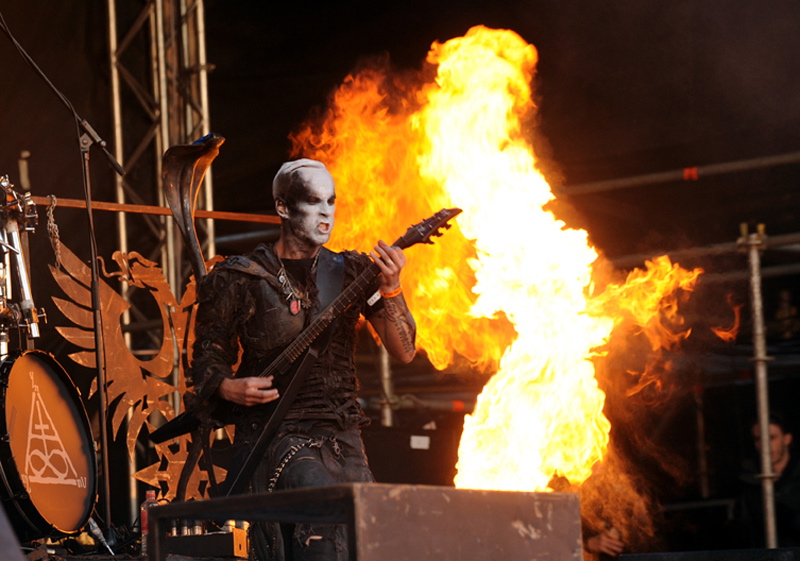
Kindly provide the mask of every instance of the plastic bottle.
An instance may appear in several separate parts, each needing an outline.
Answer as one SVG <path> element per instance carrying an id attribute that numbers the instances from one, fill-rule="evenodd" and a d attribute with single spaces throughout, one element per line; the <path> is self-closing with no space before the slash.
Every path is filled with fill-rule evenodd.
<path id="1" fill-rule="evenodd" d="M 158 506 L 158 503 L 156 499 L 156 491 L 152 489 L 148 489 L 146 492 L 146 497 L 140 508 L 141 547 L 141 556 L 148 556 L 147 547 L 147 538 L 149 526 L 148 515 L 148 509 L 152 506 Z"/>

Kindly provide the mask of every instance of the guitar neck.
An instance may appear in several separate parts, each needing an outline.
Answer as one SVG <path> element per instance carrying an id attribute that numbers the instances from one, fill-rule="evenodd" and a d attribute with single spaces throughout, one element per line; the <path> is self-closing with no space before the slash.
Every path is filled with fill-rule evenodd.
<path id="1" fill-rule="evenodd" d="M 264 377 L 280 373 L 304 353 L 322 332 L 364 292 L 367 288 L 380 274 L 380 268 L 371 260 L 370 263 L 354 281 L 348 285 L 336 299 L 305 328 L 259 376 Z M 394 247 L 405 249 L 417 243 L 426 242 L 435 229 L 429 228 L 421 228 L 420 225 L 415 225 L 393 243 Z M 444 221 L 461 211 L 456 209 L 448 211 L 444 210 L 435 216 L 443 215 Z M 437 229 L 442 226 L 442 222 L 437 222 Z"/>

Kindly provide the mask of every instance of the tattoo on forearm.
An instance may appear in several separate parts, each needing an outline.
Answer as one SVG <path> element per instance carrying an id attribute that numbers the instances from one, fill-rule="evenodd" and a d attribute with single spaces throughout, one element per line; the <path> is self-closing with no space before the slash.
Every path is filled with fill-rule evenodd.
<path id="1" fill-rule="evenodd" d="M 415 352 L 415 340 L 416 328 L 412 317 L 404 301 L 399 298 L 390 298 L 384 299 L 384 306 L 387 322 L 394 326 L 404 352 L 411 353 Z"/>

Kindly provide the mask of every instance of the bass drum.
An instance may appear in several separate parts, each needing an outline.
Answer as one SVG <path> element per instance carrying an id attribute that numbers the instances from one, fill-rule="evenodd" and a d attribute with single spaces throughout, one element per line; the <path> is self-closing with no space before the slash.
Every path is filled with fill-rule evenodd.
<path id="1" fill-rule="evenodd" d="M 61 365 L 49 354 L 39 351 L 28 351 L 8 358 L 0 364 L 0 380 L 4 413 L 0 425 L 0 474 L 2 478 L 0 489 L 5 511 L 20 541 L 25 542 L 36 538 L 79 533 L 88 521 L 96 502 L 97 467 L 95 450 L 87 415 L 75 386 Z"/>

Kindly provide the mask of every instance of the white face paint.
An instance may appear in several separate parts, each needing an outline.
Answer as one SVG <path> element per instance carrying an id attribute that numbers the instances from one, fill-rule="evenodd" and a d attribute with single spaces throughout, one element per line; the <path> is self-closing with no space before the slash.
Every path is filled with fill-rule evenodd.
<path id="1" fill-rule="evenodd" d="M 286 204 L 285 208 L 288 219 L 288 229 L 287 234 L 295 238 L 301 245 L 317 247 L 324 244 L 329 240 L 334 224 L 335 201 L 336 197 L 333 179 L 326 170 L 311 168 L 306 168 L 301 171 L 305 185 L 305 189 L 298 189 L 293 198 L 294 202 L 291 208 Z"/>

